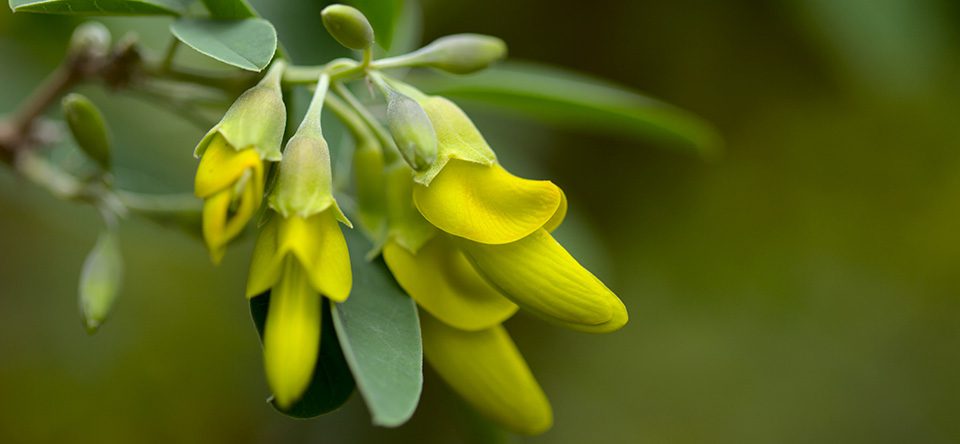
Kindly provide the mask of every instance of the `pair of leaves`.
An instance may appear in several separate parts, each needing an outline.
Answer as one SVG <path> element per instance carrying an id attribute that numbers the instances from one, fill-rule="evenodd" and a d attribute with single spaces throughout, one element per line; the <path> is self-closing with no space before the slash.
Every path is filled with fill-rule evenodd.
<path id="1" fill-rule="evenodd" d="M 707 157 L 714 155 L 720 150 L 721 139 L 711 125 L 690 113 L 607 81 L 557 68 L 527 63 L 510 62 L 500 64 L 479 73 L 467 76 L 454 76 L 437 73 L 427 73 L 413 79 L 418 86 L 430 93 L 469 100 L 482 104 L 518 112 L 546 122 L 572 127 L 609 132 L 642 139 L 660 139 Z"/>
<path id="2" fill-rule="evenodd" d="M 350 252 L 354 283 L 350 297 L 344 303 L 336 304 L 325 302 L 320 351 L 313 379 L 303 398 L 282 413 L 295 417 L 308 418 L 329 412 L 344 404 L 356 386 L 370 410 L 374 424 L 391 427 L 400 425 L 407 421 L 416 409 L 422 386 L 422 351 L 418 316 L 414 302 L 399 288 L 380 258 L 370 263 L 363 254 L 371 248 L 370 242 L 354 230 L 348 230 L 346 237 Z M 250 303 L 252 316 L 261 336 L 269 305 L 269 294 L 254 297 Z"/>

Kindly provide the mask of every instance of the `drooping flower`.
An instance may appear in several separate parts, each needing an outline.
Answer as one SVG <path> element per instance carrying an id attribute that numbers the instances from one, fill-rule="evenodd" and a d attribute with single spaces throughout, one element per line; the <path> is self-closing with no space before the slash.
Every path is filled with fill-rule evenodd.
<path id="1" fill-rule="evenodd" d="M 518 306 L 548 321 L 575 330 L 597 333 L 615 331 L 627 323 L 626 309 L 617 296 L 572 257 L 549 233 L 562 223 L 568 205 L 564 193 L 551 182 L 518 178 L 505 170 L 469 118 L 453 103 L 441 97 L 428 97 L 406 89 L 405 93 L 417 98 L 429 117 L 438 138 L 438 157 L 432 165 L 416 173 L 404 164 L 387 172 L 388 234 L 383 249 L 384 259 L 398 282 L 425 312 L 421 321 L 425 357 L 445 381 L 478 410 L 516 433 L 535 434 L 545 431 L 553 423 L 550 405 L 501 323 L 515 313 Z"/>
<path id="2" fill-rule="evenodd" d="M 208 132 L 196 147 L 195 154 L 200 160 L 195 181 L 195 196 L 204 199 L 203 216 L 203 235 L 213 262 L 218 263 L 222 260 L 227 244 L 242 232 L 247 223 L 260 207 L 264 190 L 264 161 L 279 161 L 281 157 L 280 147 L 286 122 L 286 114 L 280 90 L 280 79 L 284 66 L 283 62 L 275 62 L 268 73 L 257 85 L 243 93 L 227 111 L 221 121 Z"/>
<path id="3" fill-rule="evenodd" d="M 327 80 L 322 80 L 317 93 L 299 130 L 288 142 L 279 169 L 277 184 L 270 196 L 268 203 L 273 212 L 256 241 L 246 292 L 249 299 L 270 291 L 270 300 L 263 336 L 265 372 L 276 403 L 282 408 L 288 407 L 298 400 L 309 385 L 318 357 L 322 315 L 322 296 L 339 303 L 346 300 L 353 285 L 348 250 L 337 221 L 351 226 L 333 197 L 328 146 L 321 133 L 319 117 Z"/>

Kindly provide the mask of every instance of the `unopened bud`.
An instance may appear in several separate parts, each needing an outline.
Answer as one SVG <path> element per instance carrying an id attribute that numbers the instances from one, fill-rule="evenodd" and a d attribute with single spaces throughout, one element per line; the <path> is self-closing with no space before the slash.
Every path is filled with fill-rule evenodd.
<path id="1" fill-rule="evenodd" d="M 105 170 L 109 170 L 111 165 L 109 132 L 101 112 L 90 100 L 79 94 L 71 93 L 62 100 L 62 107 L 65 119 L 72 134 L 77 144 L 87 156 L 96 162 Z"/>
<path id="2" fill-rule="evenodd" d="M 399 150 L 402 157 L 415 171 L 421 171 L 430 167 L 437 158 L 438 146 L 437 136 L 429 117 L 421 106 L 412 98 L 391 89 L 387 91 L 387 109 L 386 114 L 388 127 Z"/>
<path id="3" fill-rule="evenodd" d="M 106 319 L 112 307 L 118 293 L 123 271 L 123 264 L 116 235 L 113 231 L 105 231 L 99 238 L 96 244 L 87 257 L 84 263 L 79 284 L 79 303 L 84 324 L 89 333 L 93 333 Z"/>
<path id="4" fill-rule="evenodd" d="M 357 9 L 346 5 L 335 4 L 325 7 L 321 13 L 323 23 L 328 32 L 342 45 L 353 50 L 364 50 L 370 47 L 374 41 L 374 31 L 364 14 Z"/>
<path id="5" fill-rule="evenodd" d="M 477 34 L 457 34 L 439 38 L 428 45 L 413 53 L 414 60 L 416 60 L 418 65 L 431 67 L 456 74 L 467 74 L 484 69 L 506 56 L 507 48 L 504 41 L 495 37 Z"/>
<path id="6" fill-rule="evenodd" d="M 111 35 L 108 29 L 100 22 L 91 21 L 82 24 L 76 28 L 72 35 L 69 48 L 71 53 L 76 54 L 82 54 L 86 56 L 101 57 L 106 55 L 109 51 L 111 40 Z"/>

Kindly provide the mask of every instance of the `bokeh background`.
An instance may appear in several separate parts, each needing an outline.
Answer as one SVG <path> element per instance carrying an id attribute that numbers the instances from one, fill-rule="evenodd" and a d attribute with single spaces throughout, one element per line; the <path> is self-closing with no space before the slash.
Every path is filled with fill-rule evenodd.
<path id="1" fill-rule="evenodd" d="M 508 168 L 535 177 L 550 177 L 567 191 L 573 213 L 558 237 L 624 299 L 632 322 L 617 334 L 593 336 L 568 332 L 520 315 L 507 325 L 554 405 L 556 425 L 545 436 L 507 440 L 549 443 L 657 443 L 960 442 L 960 88 L 960 3 L 951 0 L 499 1 L 481 2 L 424 0 L 422 38 L 467 31 L 497 35 L 508 41 L 513 58 L 553 63 L 612 79 L 693 111 L 716 125 L 726 142 L 723 156 L 708 162 L 659 143 L 546 126 L 488 108 L 467 107 Z M 128 273 L 112 319 L 93 337 L 84 334 L 76 308 L 76 284 L 83 259 L 101 226 L 93 209 L 59 201 L 3 169 L 0 173 L 0 442 L 223 442 L 428 443 L 477 442 L 478 427 L 440 380 L 428 372 L 421 407 L 410 423 L 399 429 L 374 428 L 358 395 L 339 411 L 312 421 L 290 420 L 267 406 L 259 344 L 242 295 L 250 240 L 232 249 L 223 266 L 214 269 L 198 241 L 142 220 L 129 220 L 120 230 Z M 101 105 L 115 131 L 118 184 L 141 191 L 190 191 L 195 162 L 190 152 L 203 131 L 146 101 L 88 86 L 81 90 Z M 10 111 L 61 58 L 74 19 L 13 14 L 0 7 L 0 113 Z M 252 2 L 271 20 L 300 62 L 324 62 L 333 49 L 318 23 L 322 1 Z M 137 28 L 146 47 L 163 48 L 166 19 L 107 19 L 116 34 Z"/>

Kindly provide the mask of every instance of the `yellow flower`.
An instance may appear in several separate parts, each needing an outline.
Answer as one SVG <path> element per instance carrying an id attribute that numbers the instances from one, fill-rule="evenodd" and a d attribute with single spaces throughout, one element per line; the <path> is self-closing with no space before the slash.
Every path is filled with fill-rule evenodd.
<path id="1" fill-rule="evenodd" d="M 279 169 L 276 185 L 269 199 L 269 206 L 275 213 L 262 229 L 255 246 L 245 295 L 250 299 L 270 290 L 270 300 L 263 335 L 265 372 L 276 403 L 281 408 L 287 408 L 300 398 L 310 383 L 318 357 L 322 315 L 322 296 L 339 303 L 346 300 L 352 287 L 352 277 L 348 249 L 337 221 L 351 226 L 333 197 L 329 150 L 320 130 L 320 113 L 327 82 L 326 77 L 322 77 L 306 117 L 297 132 L 288 142 Z"/>
<path id="2" fill-rule="evenodd" d="M 195 181 L 195 196 L 205 199 L 203 213 L 203 235 L 214 263 L 220 262 L 230 241 L 239 235 L 260 206 L 264 189 L 264 160 L 277 161 L 281 158 L 280 149 L 286 118 L 280 87 L 280 78 L 285 64 L 277 61 L 260 83 L 242 94 L 227 111 L 222 119 L 204 137 L 196 147 L 195 155 L 201 159 Z"/>
<path id="3" fill-rule="evenodd" d="M 264 359 L 267 380 L 278 405 L 284 408 L 295 402 L 309 385 L 317 358 L 317 352 L 320 344 L 322 295 L 337 303 L 347 299 L 352 285 L 352 276 L 347 247 L 333 207 L 305 218 L 295 215 L 286 218 L 276 213 L 263 228 L 257 240 L 248 279 L 246 295 L 249 299 L 270 291 L 270 302 L 263 337 Z"/>
<path id="4" fill-rule="evenodd" d="M 237 150 L 230 146 L 222 136 L 215 135 L 208 145 L 199 165 L 195 181 L 195 193 L 197 197 L 204 199 L 203 214 L 203 235 L 213 261 L 218 264 L 223 257 L 227 243 L 240 233 L 261 204 L 264 187 L 263 163 L 256 151 L 251 148 Z"/>
<path id="5" fill-rule="evenodd" d="M 424 99 L 424 106 L 438 134 L 441 166 L 415 178 L 413 200 L 418 210 L 431 225 L 453 236 L 454 242 L 469 259 L 475 270 L 503 295 L 521 307 L 550 322 L 581 331 L 599 333 L 617 330 L 627 323 L 627 311 L 619 298 L 568 253 L 549 233 L 562 222 L 566 212 L 566 199 L 563 192 L 551 182 L 523 179 L 510 174 L 497 163 L 492 151 L 469 119 L 455 104 L 438 96 Z"/>
<path id="6" fill-rule="evenodd" d="M 430 118 L 438 138 L 438 159 L 432 166 L 418 173 L 405 166 L 396 167 L 387 174 L 388 232 L 382 256 L 398 282 L 422 309 L 421 324 L 425 357 L 447 383 L 479 411 L 513 431 L 526 434 L 540 434 L 552 425 L 552 413 L 547 399 L 501 323 L 517 311 L 518 306 L 546 320 L 576 330 L 598 333 L 618 330 L 628 321 L 625 307 L 616 295 L 580 264 L 550 235 L 566 215 L 567 205 L 564 193 L 551 182 L 522 179 L 509 173 L 497 163 L 495 155 L 467 116 L 447 99 L 419 95 L 418 99 Z"/>

